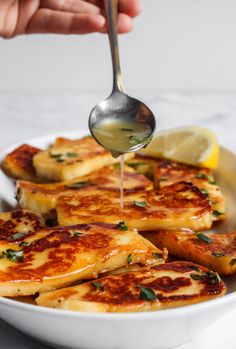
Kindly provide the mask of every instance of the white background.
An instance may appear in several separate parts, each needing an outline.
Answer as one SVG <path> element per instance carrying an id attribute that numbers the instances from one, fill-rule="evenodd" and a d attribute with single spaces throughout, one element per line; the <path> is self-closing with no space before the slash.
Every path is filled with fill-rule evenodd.
<path id="1" fill-rule="evenodd" d="M 236 89 L 236 0 L 142 0 L 143 10 L 142 15 L 136 19 L 134 30 L 131 34 L 120 37 L 120 45 L 124 80 L 127 89 L 151 89 L 164 90 L 168 89 L 189 90 L 229 90 Z M 0 90 L 53 90 L 61 89 L 98 90 L 103 89 L 109 91 L 111 84 L 111 69 L 108 43 L 106 35 L 93 35 L 68 37 L 58 36 L 36 36 L 22 37 L 12 40 L 6 40 L 0 39 Z"/>

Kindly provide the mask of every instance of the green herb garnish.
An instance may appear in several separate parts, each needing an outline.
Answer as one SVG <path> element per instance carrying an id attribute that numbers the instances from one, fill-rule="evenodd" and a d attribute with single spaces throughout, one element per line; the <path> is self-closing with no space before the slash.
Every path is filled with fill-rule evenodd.
<path id="1" fill-rule="evenodd" d="M 81 232 L 73 232 L 73 234 L 72 232 L 73 236 L 79 237 L 85 234 Z"/>
<path id="2" fill-rule="evenodd" d="M 55 153 L 57 154 L 51 153 L 49 153 L 50 157 L 55 158 L 59 158 L 63 155 L 60 153 Z"/>
<path id="3" fill-rule="evenodd" d="M 219 274 L 217 273 L 213 273 L 215 274 L 213 278 L 212 277 L 213 283 L 220 283 L 221 282 L 221 278 Z"/>
<path id="4" fill-rule="evenodd" d="M 128 163 L 128 166 L 132 167 L 132 168 L 136 169 L 140 166 L 145 165 L 147 164 L 144 162 L 138 162 L 134 163 Z"/>
<path id="5" fill-rule="evenodd" d="M 190 276 L 193 280 L 198 280 L 196 281 L 200 280 L 203 280 L 204 279 L 204 275 L 200 274 L 191 273 Z"/>
<path id="6" fill-rule="evenodd" d="M 210 196 L 209 195 L 208 191 L 206 189 L 202 188 L 200 188 L 201 193 L 206 197 Z"/>
<path id="7" fill-rule="evenodd" d="M 197 173 L 199 174 L 196 174 L 195 178 L 200 179 L 209 179 L 209 178 L 206 174 L 202 173 Z"/>
<path id="8" fill-rule="evenodd" d="M 207 277 L 209 277 L 213 284 L 215 284 L 220 283 L 221 279 L 218 273 L 216 272 L 210 271 L 208 271 L 203 274 Z"/>
<path id="9" fill-rule="evenodd" d="M 126 225 L 124 221 L 120 221 L 116 226 L 116 228 L 120 229 L 122 231 L 127 231 L 128 230 L 128 226 Z"/>
<path id="10" fill-rule="evenodd" d="M 19 246 L 22 247 L 26 247 L 30 245 L 30 243 L 26 241 L 23 241 L 19 243 Z"/>
<path id="11" fill-rule="evenodd" d="M 6 251 L 2 252 L 2 255 L 9 259 L 9 260 L 13 261 L 22 262 L 24 261 L 24 257 L 23 255 L 24 251 L 23 250 L 19 250 L 7 249 Z"/>
<path id="12" fill-rule="evenodd" d="M 132 254 L 129 254 L 127 257 L 127 263 L 130 264 L 131 264 L 133 259 L 132 258 Z"/>
<path id="13" fill-rule="evenodd" d="M 206 271 L 208 272 L 202 272 L 204 273 L 200 274 L 191 273 L 190 276 L 192 279 L 198 281 L 198 280 L 202 280 L 208 278 L 209 278 L 212 283 L 215 284 L 220 283 L 221 279 L 218 273 L 216 272 L 210 271 Z"/>
<path id="14" fill-rule="evenodd" d="M 159 181 L 166 181 L 170 178 L 165 177 L 161 177 L 160 176 Z"/>
<path id="15" fill-rule="evenodd" d="M 216 257 L 220 257 L 225 256 L 225 253 L 221 252 L 212 252 L 212 255 Z"/>
<path id="16" fill-rule="evenodd" d="M 232 258 L 230 262 L 230 265 L 233 266 L 236 262 L 236 258 Z"/>
<path id="17" fill-rule="evenodd" d="M 216 210 L 215 209 L 212 213 L 214 217 L 218 217 L 223 214 L 223 213 Z"/>
<path id="18" fill-rule="evenodd" d="M 78 153 L 68 152 L 64 155 L 67 157 L 78 157 Z"/>
<path id="19" fill-rule="evenodd" d="M 17 233 L 12 235 L 11 234 L 11 239 L 14 240 L 20 239 L 26 235 L 25 233 Z"/>
<path id="20" fill-rule="evenodd" d="M 209 244 L 212 242 L 212 239 L 205 235 L 206 234 L 200 233 L 196 233 L 196 236 L 201 240 Z"/>
<path id="21" fill-rule="evenodd" d="M 61 163 L 62 163 L 66 160 L 59 158 L 58 159 L 57 157 L 56 162 Z"/>
<path id="22" fill-rule="evenodd" d="M 162 254 L 157 252 L 153 252 L 153 257 L 156 259 L 163 259 Z"/>
<path id="23" fill-rule="evenodd" d="M 77 182 L 65 185 L 65 188 L 72 189 L 78 189 L 83 187 L 87 185 L 92 185 L 92 183 L 88 181 L 87 182 L 83 181 L 79 181 L 81 182 Z"/>
<path id="24" fill-rule="evenodd" d="M 217 185 L 217 182 L 215 181 L 209 181 L 209 184 L 213 185 Z"/>
<path id="25" fill-rule="evenodd" d="M 131 135 L 129 139 L 129 144 L 133 145 L 137 145 L 143 142 L 144 141 L 137 138 L 139 137 L 132 135 Z"/>
<path id="26" fill-rule="evenodd" d="M 150 288 L 139 285 L 137 287 L 141 288 L 140 289 L 140 298 L 144 300 L 153 301 L 157 299 L 157 297 L 154 291 Z"/>
<path id="27" fill-rule="evenodd" d="M 131 132 L 135 130 L 128 128 L 120 128 L 120 130 L 125 131 L 130 131 Z"/>
<path id="28" fill-rule="evenodd" d="M 92 281 L 91 283 L 96 289 L 100 291 L 104 291 L 104 287 L 103 284 L 95 281 Z"/>
<path id="29" fill-rule="evenodd" d="M 134 205 L 136 205 L 138 207 L 145 208 L 147 205 L 148 204 L 144 201 L 134 201 Z"/>

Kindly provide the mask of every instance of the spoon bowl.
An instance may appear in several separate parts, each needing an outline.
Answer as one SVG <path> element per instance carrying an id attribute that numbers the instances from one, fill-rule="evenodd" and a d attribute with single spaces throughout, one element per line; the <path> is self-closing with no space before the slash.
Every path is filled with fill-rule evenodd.
<path id="1" fill-rule="evenodd" d="M 123 82 L 121 76 L 117 32 L 117 0 L 104 0 L 105 10 L 107 21 L 109 39 L 112 59 L 113 71 L 113 89 L 111 95 L 94 107 L 89 116 L 89 128 L 92 135 L 99 144 L 110 151 L 115 157 L 125 153 L 135 151 L 147 145 L 151 140 L 156 124 L 154 115 L 150 109 L 142 102 L 125 94 Z"/>
<path id="2" fill-rule="evenodd" d="M 151 139 L 153 133 L 155 129 L 155 118 L 152 112 L 146 104 L 119 91 L 115 91 L 107 98 L 94 107 L 89 118 L 89 124 L 90 132 L 99 144 L 106 148 L 114 154 L 115 152 L 119 154 L 135 151 L 147 145 Z M 109 138 L 104 136 L 104 132 L 106 132 L 104 125 L 110 125 L 110 134 L 111 142 L 109 142 Z M 99 129 L 99 125 L 103 125 L 102 131 Z M 117 135 L 117 130 L 124 131 Z M 112 135 L 112 128 L 114 133 Z"/>

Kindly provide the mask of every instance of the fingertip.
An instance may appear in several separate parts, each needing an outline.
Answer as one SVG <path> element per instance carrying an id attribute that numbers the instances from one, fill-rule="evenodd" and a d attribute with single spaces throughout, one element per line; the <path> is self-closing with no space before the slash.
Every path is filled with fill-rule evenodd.
<path id="1" fill-rule="evenodd" d="M 118 34 L 124 34 L 129 32 L 132 31 L 133 27 L 133 22 L 130 16 L 127 15 L 123 13 L 120 13 L 118 16 L 117 30 Z M 100 29 L 100 33 L 107 33 L 107 26 L 105 22 L 105 25 Z"/>
<path id="2" fill-rule="evenodd" d="M 142 6 L 139 0 L 133 0 L 129 1 L 125 0 L 120 0 L 119 5 L 119 9 L 121 13 L 124 13 L 128 15 L 133 18 L 139 15 L 142 10 Z"/>
<path id="3" fill-rule="evenodd" d="M 121 13 L 120 15 L 119 13 L 117 29 L 119 34 L 122 34 L 130 32 L 133 28 L 133 24 L 132 20 L 128 15 Z"/>
<path id="4" fill-rule="evenodd" d="M 106 21 L 103 15 L 90 15 L 88 16 L 86 15 L 83 21 L 83 27 L 85 31 L 85 33 L 100 32 L 104 29 L 106 25 Z M 82 23 L 82 21 L 78 22 L 79 26 L 81 27 Z M 82 17 L 82 16 L 83 15 L 79 16 Z"/>
<path id="5" fill-rule="evenodd" d="M 142 6 L 140 2 L 138 0 L 134 5 L 132 9 L 132 11 L 130 15 L 132 16 L 130 17 L 135 17 L 139 15 L 140 14 L 142 10 Z"/>
<path id="6" fill-rule="evenodd" d="M 104 27 L 106 23 L 106 21 L 104 17 L 104 16 L 98 14 L 98 15 L 93 16 L 93 19 L 94 25 L 98 28 L 95 30 L 100 31 L 104 28 Z"/>

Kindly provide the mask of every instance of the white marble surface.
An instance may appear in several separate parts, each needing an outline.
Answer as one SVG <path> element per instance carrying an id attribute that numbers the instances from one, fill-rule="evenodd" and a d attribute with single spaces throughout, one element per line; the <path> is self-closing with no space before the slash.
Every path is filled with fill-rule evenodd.
<path id="1" fill-rule="evenodd" d="M 91 93 L 83 92 L 68 91 L 63 93 L 36 93 L 6 92 L 0 94 L 0 149 L 30 138 L 60 131 L 83 129 L 87 128 L 87 120 L 91 108 L 107 94 L 103 91 Z M 158 123 L 157 130 L 176 126 L 194 124 L 205 126 L 215 131 L 222 145 L 236 152 L 236 138 L 235 134 L 236 124 L 236 92 L 226 93 L 168 93 L 152 91 L 131 91 L 131 94 L 141 98 L 152 108 L 156 115 Z M 219 319 L 200 336 L 192 341 L 179 347 L 179 349 L 236 349 L 236 342 L 235 323 L 236 309 L 232 309 L 232 311 L 224 317 Z M 1 321 L 0 326 L 0 349 L 41 349 L 46 347 L 33 341 Z"/>

